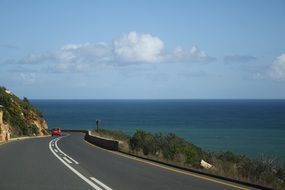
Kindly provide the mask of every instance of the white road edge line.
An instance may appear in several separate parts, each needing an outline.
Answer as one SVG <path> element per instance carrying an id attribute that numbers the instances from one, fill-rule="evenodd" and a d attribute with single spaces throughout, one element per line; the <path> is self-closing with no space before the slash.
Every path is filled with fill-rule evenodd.
<path id="1" fill-rule="evenodd" d="M 79 164 L 79 162 L 78 162 L 65 153 L 58 147 L 57 142 L 58 141 L 63 137 L 59 137 L 61 138 L 57 138 L 55 142 L 55 147 L 56 147 L 58 151 L 71 160 L 76 164 Z"/>
<path id="2" fill-rule="evenodd" d="M 111 188 L 104 184 L 100 181 L 93 177 L 90 177 L 90 179 L 91 179 L 98 184 L 107 190 L 113 190 Z"/>
<path id="3" fill-rule="evenodd" d="M 67 167 L 78 176 L 88 184 L 92 187 L 97 190 L 102 190 L 101 188 L 96 185 L 91 181 L 75 169 L 68 164 L 59 156 L 54 152 L 52 148 L 51 143 L 53 140 L 49 142 L 49 148 L 54 155 Z M 58 141 L 60 139 L 59 137 Z"/>
<path id="4" fill-rule="evenodd" d="M 64 157 L 62 158 L 70 164 L 72 164 L 72 162 L 66 157 Z"/>
<path id="5" fill-rule="evenodd" d="M 58 150 L 56 149 L 53 150 L 56 152 L 58 152 Z"/>

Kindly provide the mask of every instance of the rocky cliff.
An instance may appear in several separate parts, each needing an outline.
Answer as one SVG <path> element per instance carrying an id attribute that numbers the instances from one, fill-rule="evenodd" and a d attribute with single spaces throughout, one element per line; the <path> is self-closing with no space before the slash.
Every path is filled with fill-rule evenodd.
<path id="1" fill-rule="evenodd" d="M 7 141 L 10 139 L 9 125 L 4 123 L 2 117 L 3 119 L 3 111 L 1 110 L 1 106 L 0 109 L 0 142 Z"/>
<path id="2" fill-rule="evenodd" d="M 22 100 L 16 96 L 10 91 L 4 87 L 0 87 L 0 141 L 7 140 L 11 134 L 11 137 L 24 136 L 30 136 L 37 135 L 41 136 L 47 134 L 48 125 L 44 119 L 42 113 L 35 107 L 31 104 L 27 98 L 25 98 Z"/>

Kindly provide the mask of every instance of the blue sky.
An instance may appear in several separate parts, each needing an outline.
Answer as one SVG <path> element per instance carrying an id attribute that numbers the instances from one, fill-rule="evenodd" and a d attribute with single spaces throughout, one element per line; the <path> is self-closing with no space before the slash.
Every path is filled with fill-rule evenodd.
<path id="1" fill-rule="evenodd" d="M 167 1 L 159 0 L 99 1 L 95 0 L 37 1 L 28 1 L 0 0 L 0 85 L 5 86 L 21 97 L 25 96 L 34 99 L 110 99 L 147 98 L 162 99 L 197 98 L 202 99 L 231 98 L 276 98 L 281 99 L 285 98 L 285 1 L 256 0 L 192 1 L 185 0 Z"/>

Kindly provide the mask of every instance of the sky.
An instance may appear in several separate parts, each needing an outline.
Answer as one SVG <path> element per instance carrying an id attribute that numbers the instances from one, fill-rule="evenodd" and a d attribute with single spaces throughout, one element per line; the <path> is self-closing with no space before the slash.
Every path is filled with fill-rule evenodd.
<path id="1" fill-rule="evenodd" d="M 27 97 L 31 99 L 285 99 L 285 0 L 238 0 L 199 0 L 195 1 L 187 0 L 122 0 L 118 1 L 104 0 L 52 0 L 46 1 L 28 0 L 24 1 L 10 0 L 0 0 L 0 86 L 4 86 L 20 97 Z"/>

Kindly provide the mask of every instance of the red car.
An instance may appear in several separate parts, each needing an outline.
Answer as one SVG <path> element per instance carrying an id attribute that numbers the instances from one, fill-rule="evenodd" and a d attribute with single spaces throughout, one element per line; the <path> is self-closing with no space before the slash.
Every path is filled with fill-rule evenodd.
<path id="1" fill-rule="evenodd" d="M 51 134 L 52 136 L 56 135 L 57 136 L 61 136 L 62 134 L 61 130 L 58 128 L 54 128 L 53 130 L 52 128 Z"/>

